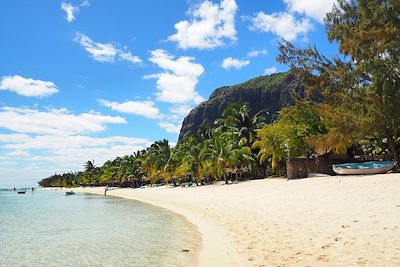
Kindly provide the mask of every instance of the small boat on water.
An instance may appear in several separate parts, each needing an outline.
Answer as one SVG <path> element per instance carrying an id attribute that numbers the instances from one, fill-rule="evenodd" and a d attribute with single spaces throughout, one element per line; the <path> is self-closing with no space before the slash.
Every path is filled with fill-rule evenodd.
<path id="1" fill-rule="evenodd" d="M 72 191 L 68 191 L 70 192 L 66 192 L 66 196 L 73 195 L 74 195 L 76 194 Z"/>
<path id="2" fill-rule="evenodd" d="M 18 191 L 17 194 L 25 194 L 27 192 L 25 191 Z"/>
<path id="3" fill-rule="evenodd" d="M 386 173 L 392 169 L 396 164 L 396 162 L 392 161 L 369 161 L 371 162 L 353 163 L 349 163 L 333 165 L 333 170 L 336 174 L 343 175 L 359 175 L 378 174 L 382 174 Z"/>

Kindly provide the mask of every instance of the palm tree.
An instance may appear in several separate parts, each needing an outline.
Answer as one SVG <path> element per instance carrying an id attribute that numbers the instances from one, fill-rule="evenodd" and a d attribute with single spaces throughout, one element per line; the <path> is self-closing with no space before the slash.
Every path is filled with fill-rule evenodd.
<path id="1" fill-rule="evenodd" d="M 170 162 L 171 158 L 171 149 L 167 140 L 165 139 L 161 141 L 157 141 L 150 146 L 147 150 L 147 153 L 143 157 L 141 161 L 140 166 L 141 171 L 147 175 L 152 183 L 160 181 L 163 177 L 167 182 L 170 176 L 164 172 L 170 170 L 165 166 Z"/>
<path id="2" fill-rule="evenodd" d="M 90 160 L 86 162 L 83 167 L 84 167 L 84 181 L 83 181 L 85 185 L 89 184 L 93 182 L 92 179 L 93 174 L 95 169 L 94 161 L 95 160 L 91 161 Z"/>
<path id="3" fill-rule="evenodd" d="M 225 135 L 214 135 L 212 139 L 206 140 L 201 154 L 202 160 L 207 162 L 206 164 L 208 169 L 214 173 L 212 175 L 219 179 L 223 178 L 228 185 L 228 180 L 227 173 L 228 169 L 234 169 L 239 160 L 238 155 L 238 150 L 235 150 L 234 146 L 230 139 Z"/>
<path id="4" fill-rule="evenodd" d="M 215 123 L 217 126 L 215 130 L 217 133 L 224 132 L 229 132 L 233 134 L 232 137 L 236 139 L 239 147 L 245 146 L 250 147 L 254 141 L 256 134 L 256 130 L 261 128 L 265 123 L 265 116 L 269 113 L 265 110 L 260 111 L 253 116 L 250 115 L 250 110 L 248 102 L 244 104 L 236 103 L 232 103 L 225 109 L 222 115 L 222 118 L 217 119 Z"/>
<path id="5" fill-rule="evenodd" d="M 108 183 L 114 180 L 114 176 L 117 174 L 117 170 L 115 165 L 111 161 L 107 160 L 103 165 L 101 169 L 102 169 L 102 172 L 100 178 L 100 182 L 103 183 Z"/>
<path id="6" fill-rule="evenodd" d="M 202 146 L 201 140 L 197 137 L 192 136 L 187 138 L 178 144 L 174 151 L 174 157 L 177 162 L 180 162 L 177 167 L 177 174 L 182 175 L 183 172 L 187 173 L 191 173 L 197 185 L 202 179 L 201 170 L 201 159 L 200 154 Z"/>
<path id="7" fill-rule="evenodd" d="M 265 110 L 260 111 L 252 116 L 248 103 L 243 104 L 239 103 L 231 103 L 224 111 L 221 118 L 216 120 L 215 123 L 218 126 L 214 129 L 216 133 L 222 133 L 229 136 L 227 137 L 235 143 L 233 148 L 238 157 L 239 157 L 234 171 L 236 178 L 242 174 L 242 170 L 245 169 L 252 170 L 255 165 L 257 165 L 257 161 L 255 160 L 257 151 L 252 149 L 252 145 L 256 138 L 256 131 L 262 127 L 265 123 L 266 118 L 264 117 L 269 113 Z"/>

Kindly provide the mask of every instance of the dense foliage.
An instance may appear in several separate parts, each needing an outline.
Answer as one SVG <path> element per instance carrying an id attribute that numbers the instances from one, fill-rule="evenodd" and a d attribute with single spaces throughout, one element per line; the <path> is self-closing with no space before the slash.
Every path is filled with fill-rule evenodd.
<path id="1" fill-rule="evenodd" d="M 399 161 L 400 111 L 400 2 L 396 0 L 365 0 L 354 2 L 340 0 L 339 5 L 325 18 L 329 40 L 338 42 L 341 55 L 333 59 L 325 58 L 314 46 L 307 49 L 296 49 L 290 42 L 282 41 L 280 47 L 281 55 L 277 58 L 280 62 L 288 64 L 303 77 L 311 95 L 318 93 L 323 96 L 324 100 L 321 104 L 315 103 L 321 116 L 327 121 L 328 131 L 316 137 L 314 144 L 320 148 L 342 154 L 349 153 L 349 148 L 366 147 L 373 143 L 379 143 L 387 147 L 375 151 L 388 152 L 390 158 Z"/>

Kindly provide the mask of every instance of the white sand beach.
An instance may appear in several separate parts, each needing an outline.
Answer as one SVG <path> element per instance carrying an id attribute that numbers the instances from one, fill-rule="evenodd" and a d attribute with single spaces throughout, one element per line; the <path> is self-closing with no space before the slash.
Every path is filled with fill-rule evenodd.
<path id="1" fill-rule="evenodd" d="M 163 187 L 140 189 L 118 189 L 106 194 L 142 201 L 165 208 L 182 215 L 197 226 L 202 236 L 202 249 L 199 256 L 199 266 L 400 266 L 400 174 L 387 174 L 385 175 L 321 177 L 287 181 L 283 179 L 268 179 L 251 181 L 228 185 L 217 185 L 188 188 L 169 188 Z M 85 188 L 74 191 L 103 194 L 105 188 Z"/>

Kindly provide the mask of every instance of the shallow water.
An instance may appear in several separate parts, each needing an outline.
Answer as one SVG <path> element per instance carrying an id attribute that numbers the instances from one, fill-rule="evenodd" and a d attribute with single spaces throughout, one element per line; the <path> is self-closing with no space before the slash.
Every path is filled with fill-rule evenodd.
<path id="1" fill-rule="evenodd" d="M 194 226 L 188 223 L 185 219 L 166 210 L 136 201 L 118 198 L 84 194 L 78 194 L 66 197 L 65 192 L 57 191 L 28 191 L 24 196 L 12 191 L 8 192 L 0 191 L 0 266 L 188 266 L 192 266 L 195 258 L 199 236 Z M 191 252 L 181 252 L 186 248 Z"/>

